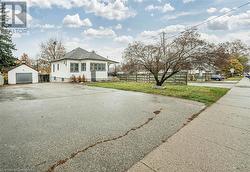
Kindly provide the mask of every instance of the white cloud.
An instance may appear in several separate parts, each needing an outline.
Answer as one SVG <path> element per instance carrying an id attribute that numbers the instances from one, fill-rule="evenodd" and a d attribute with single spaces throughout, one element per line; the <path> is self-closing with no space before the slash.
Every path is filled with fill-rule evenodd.
<path id="1" fill-rule="evenodd" d="M 167 3 L 163 6 L 156 6 L 152 4 L 147 6 L 145 9 L 147 11 L 159 10 L 160 11 L 163 13 L 170 12 L 168 11 L 173 11 L 176 9 L 169 3 Z"/>
<path id="2" fill-rule="evenodd" d="M 12 36 L 12 38 L 17 39 L 17 38 L 21 38 L 22 36 L 22 34 L 20 33 L 13 33 Z"/>
<path id="3" fill-rule="evenodd" d="M 91 51 L 92 50 L 89 46 L 89 44 L 85 43 L 83 39 L 80 39 L 76 37 L 66 37 L 68 36 L 64 37 L 63 42 L 65 46 L 67 52 L 68 52 L 78 47 L 80 47 L 86 49 L 87 51 Z"/>
<path id="4" fill-rule="evenodd" d="M 79 14 L 74 14 L 76 15 L 66 15 L 63 20 L 63 24 L 68 27 L 73 27 L 77 28 L 83 26 L 87 27 L 91 27 L 92 25 L 91 21 L 87 18 L 83 20 L 81 20 Z"/>
<path id="5" fill-rule="evenodd" d="M 48 24 L 41 25 L 41 28 L 46 29 L 51 29 L 55 28 L 55 25 L 49 24 Z"/>
<path id="6" fill-rule="evenodd" d="M 33 28 L 37 28 L 42 30 L 40 31 L 44 31 L 46 29 L 53 29 L 58 28 L 56 29 L 62 28 L 60 26 L 56 26 L 52 24 L 34 24 L 30 27 Z"/>
<path id="7" fill-rule="evenodd" d="M 183 0 L 183 2 L 184 4 L 196 1 L 194 0 Z"/>
<path id="8" fill-rule="evenodd" d="M 217 9 L 213 7 L 212 7 L 208 9 L 207 10 L 208 13 L 213 13 L 217 12 Z"/>
<path id="9" fill-rule="evenodd" d="M 96 50 L 98 54 L 102 55 L 103 57 L 107 57 L 109 59 L 114 60 L 120 62 L 118 61 L 122 61 L 122 54 L 124 51 L 125 47 L 120 47 L 104 46 L 103 48 L 103 45 L 100 49 L 99 47 L 94 50 Z"/>
<path id="10" fill-rule="evenodd" d="M 140 3 L 144 1 L 142 0 L 134 0 L 135 2 L 139 2 Z"/>
<path id="11" fill-rule="evenodd" d="M 132 36 L 128 36 L 124 35 L 122 36 L 121 36 L 114 38 L 114 41 L 119 43 L 126 44 L 131 43 L 133 41 L 133 37 Z"/>
<path id="12" fill-rule="evenodd" d="M 250 44 L 250 31 L 248 30 L 244 31 L 239 31 L 231 33 L 230 33 L 225 37 L 229 38 L 227 39 L 231 41 L 238 39 L 242 40 L 244 43 L 249 44 Z"/>
<path id="13" fill-rule="evenodd" d="M 156 30 L 146 31 L 141 32 L 139 35 L 141 37 L 146 37 L 159 36 L 160 33 L 165 32 L 167 34 L 178 32 L 184 31 L 186 27 L 183 25 L 169 25 L 171 26 L 167 26 L 167 27 Z"/>
<path id="14" fill-rule="evenodd" d="M 223 8 L 218 12 L 222 13 L 226 13 L 232 10 L 228 8 Z"/>
<path id="15" fill-rule="evenodd" d="M 229 30 L 229 26 L 228 22 L 230 17 L 226 16 L 218 18 L 214 20 L 213 19 L 218 16 L 211 16 L 213 17 L 209 17 L 208 20 L 213 20 L 208 23 L 207 24 L 208 29 L 213 30 Z"/>
<path id="16" fill-rule="evenodd" d="M 229 20 L 229 25 L 231 30 L 233 30 L 248 29 L 249 31 L 250 23 L 250 10 L 244 13 L 241 13 L 237 15 L 232 15 Z"/>
<path id="17" fill-rule="evenodd" d="M 100 16 L 106 18 L 110 20 L 122 20 L 127 18 L 134 17 L 136 14 L 133 10 L 126 6 L 126 2 L 127 0 L 106 1 L 102 0 L 28 0 L 29 7 L 30 6 L 37 6 L 41 8 L 52 8 L 53 6 L 57 6 L 63 8 L 70 9 L 74 7 L 82 7 L 89 13 L 93 13 L 97 16 Z"/>
<path id="18" fill-rule="evenodd" d="M 183 31 L 186 29 L 186 26 L 182 25 L 172 25 L 156 30 L 147 30 L 142 32 L 137 35 L 136 39 L 137 41 L 141 41 L 147 44 L 157 43 L 158 40 L 159 42 L 160 36 L 164 31 L 166 34 L 166 38 L 173 35 Z M 167 39 L 167 41 L 171 41 L 173 38 L 169 39 Z"/>
<path id="19" fill-rule="evenodd" d="M 122 25 L 121 24 L 117 24 L 115 27 L 116 30 L 118 30 L 122 29 Z"/>
<path id="20" fill-rule="evenodd" d="M 108 28 L 107 28 L 100 27 L 99 29 L 95 29 L 91 28 L 84 31 L 83 34 L 89 37 L 101 38 L 106 37 L 115 37 L 116 35 L 116 34 L 112 29 Z"/>
<path id="21" fill-rule="evenodd" d="M 221 40 L 219 37 L 213 34 L 204 33 L 200 33 L 202 39 L 206 40 L 212 43 L 219 43 Z"/>
<path id="22" fill-rule="evenodd" d="M 177 19 L 177 18 L 191 15 L 198 14 L 195 12 L 179 12 L 181 13 L 177 13 L 172 15 L 166 15 L 163 17 L 161 18 L 163 19 L 170 20 Z"/>
<path id="23" fill-rule="evenodd" d="M 67 36 L 63 38 L 63 42 L 66 48 L 67 53 L 68 52 L 78 47 L 80 47 L 88 51 L 92 51 L 93 50 L 98 54 L 103 56 L 104 57 L 109 57 L 109 59 L 117 61 L 121 61 L 121 56 L 123 51 L 125 47 L 116 47 L 105 45 L 107 46 L 99 46 L 96 44 L 92 44 L 88 42 L 88 41 L 81 38 L 75 37 L 67 37 Z"/>
<path id="24" fill-rule="evenodd" d="M 210 13 L 214 13 L 218 11 L 218 10 L 217 8 L 212 7 L 206 10 L 208 11 L 206 12 Z M 232 10 L 228 8 L 223 8 L 219 10 L 220 14 L 221 13 L 226 13 Z"/>
<path id="25" fill-rule="evenodd" d="M 159 6 L 157 7 L 152 4 L 150 5 L 149 5 L 144 9 L 147 11 L 151 11 L 155 9 L 155 8 L 159 8 Z"/>
<path id="26" fill-rule="evenodd" d="M 172 7 L 170 3 L 169 4 L 165 4 L 162 10 L 162 12 L 165 12 L 163 13 L 170 11 L 174 11 L 175 9 L 176 8 Z"/>
<path id="27" fill-rule="evenodd" d="M 235 31 L 237 32 L 233 32 L 227 33 L 227 32 L 224 34 L 216 34 L 218 35 L 211 33 L 213 34 L 209 33 L 211 34 L 205 33 L 199 33 L 201 34 L 201 38 L 202 38 L 210 42 L 215 43 L 219 43 L 229 41 L 233 41 L 239 39 L 243 41 L 244 43 L 249 44 L 250 44 L 250 31 Z"/>
<path id="28" fill-rule="evenodd" d="M 234 30 L 244 28 L 246 27 L 247 29 L 250 25 L 250 10 L 236 15 L 228 15 L 220 17 L 214 20 L 209 22 L 207 25 L 208 29 L 213 30 Z M 213 16 L 209 18 L 207 19 L 210 20 L 217 16 Z"/>
<path id="29" fill-rule="evenodd" d="M 52 6 L 57 6 L 68 9 L 72 7 L 72 0 L 31 0 L 27 0 L 28 5 L 31 6 L 37 6 L 41 8 L 52 8 Z M 73 0 L 74 1 L 76 0 Z"/>
<path id="30" fill-rule="evenodd" d="M 84 7 L 86 8 L 87 12 L 93 13 L 98 16 L 101 16 L 108 19 L 112 20 L 117 19 L 115 20 L 120 20 L 125 19 L 130 17 L 134 17 L 136 14 L 136 13 L 127 7 L 124 0 L 108 1 L 106 4 L 101 1 L 102 2 L 96 1 L 98 0 L 94 0 L 85 4 Z"/>

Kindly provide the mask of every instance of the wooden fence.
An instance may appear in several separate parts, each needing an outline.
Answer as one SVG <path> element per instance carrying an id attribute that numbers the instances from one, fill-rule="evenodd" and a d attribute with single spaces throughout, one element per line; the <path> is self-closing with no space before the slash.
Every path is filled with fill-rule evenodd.
<path id="1" fill-rule="evenodd" d="M 188 77 L 188 81 L 198 81 L 202 82 L 211 81 L 211 79 L 212 73 L 206 72 L 207 73 L 203 73 L 201 77 L 198 73 L 194 74 L 189 74 Z"/>
<path id="2" fill-rule="evenodd" d="M 152 74 L 148 74 L 144 73 L 146 74 L 118 74 L 117 77 L 122 81 L 126 81 L 143 82 L 155 82 L 155 80 Z M 185 70 L 174 75 L 168 79 L 167 80 L 166 82 L 180 84 L 185 84 L 187 85 L 188 76 L 186 75 L 188 74 Z M 159 74 L 159 79 L 162 75 L 163 74 Z"/>
<path id="3" fill-rule="evenodd" d="M 39 73 L 38 78 L 39 83 L 50 82 L 50 75 L 48 74 L 40 74 Z"/>

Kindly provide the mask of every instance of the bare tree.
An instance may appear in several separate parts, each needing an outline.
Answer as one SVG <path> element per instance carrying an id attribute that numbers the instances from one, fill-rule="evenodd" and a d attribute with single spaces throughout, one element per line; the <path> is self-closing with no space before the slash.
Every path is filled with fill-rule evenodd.
<path id="1" fill-rule="evenodd" d="M 109 68 L 109 75 L 113 76 L 117 76 L 118 72 L 119 72 L 123 71 L 121 69 L 121 65 L 114 64 L 113 66 Z"/>
<path id="2" fill-rule="evenodd" d="M 191 66 L 197 55 L 197 49 L 201 49 L 204 45 L 204 41 L 201 40 L 199 35 L 196 30 L 187 30 L 178 37 L 171 42 L 167 44 L 164 39 L 161 43 L 149 45 L 146 45 L 140 42 L 136 42 L 129 45 L 127 49 L 125 50 L 124 55 L 125 62 L 129 62 L 135 64 L 143 68 L 151 73 L 154 77 L 157 86 L 161 86 L 166 80 L 182 70 L 189 69 Z M 159 76 L 160 72 L 163 75 Z"/>
<path id="3" fill-rule="evenodd" d="M 227 53 L 233 58 L 237 58 L 241 56 L 249 56 L 250 54 L 250 47 L 244 43 L 240 40 L 236 40 L 231 42 L 226 42 L 219 45 L 224 48 Z"/>
<path id="4" fill-rule="evenodd" d="M 23 53 L 20 58 L 21 63 L 25 63 L 27 65 L 32 66 L 33 64 L 32 60 L 29 58 L 28 54 L 24 53 Z"/>
<path id="5" fill-rule="evenodd" d="M 250 47 L 246 44 L 241 41 L 241 40 L 236 40 L 232 42 L 227 42 L 223 44 L 223 45 L 227 51 L 230 55 L 230 58 L 232 58 L 236 59 L 243 65 L 245 73 L 246 72 L 248 72 L 249 66 L 248 61 L 249 63 L 250 55 Z"/>
<path id="6" fill-rule="evenodd" d="M 136 64 L 134 60 L 127 59 L 127 60 L 126 62 L 121 64 L 121 71 L 126 72 L 124 73 L 132 74 L 137 72 L 141 69 L 144 69 L 141 67 L 137 64 Z"/>
<path id="7" fill-rule="evenodd" d="M 66 51 L 64 46 L 62 42 L 63 41 L 59 41 L 56 39 L 50 38 L 48 41 L 44 42 L 41 43 L 40 48 L 41 48 L 39 57 L 38 62 L 39 70 L 43 71 L 45 73 L 50 73 L 50 62 L 53 60 L 62 58 L 65 55 Z"/>
<path id="8" fill-rule="evenodd" d="M 211 55 L 212 57 L 213 55 L 213 64 L 217 69 L 221 70 L 225 68 L 229 63 L 230 58 L 230 54 L 226 48 L 225 48 L 223 44 L 218 44 L 220 45 L 216 45 L 215 44 L 214 49 Z"/>
<path id="9" fill-rule="evenodd" d="M 221 43 L 217 45 L 213 45 L 213 49 L 211 55 L 210 53 L 210 57 L 212 57 L 213 61 L 213 65 L 218 69 L 222 71 L 225 71 L 225 68 L 228 68 L 231 59 L 237 59 L 243 66 L 246 70 L 247 70 L 250 52 L 250 48 L 245 44 L 239 40 L 234 40 L 236 41 Z"/>

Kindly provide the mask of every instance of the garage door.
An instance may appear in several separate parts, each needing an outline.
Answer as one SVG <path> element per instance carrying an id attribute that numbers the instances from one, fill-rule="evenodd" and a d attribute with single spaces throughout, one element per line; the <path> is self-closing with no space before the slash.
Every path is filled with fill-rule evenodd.
<path id="1" fill-rule="evenodd" d="M 16 83 L 19 84 L 28 83 L 32 83 L 32 73 L 16 73 Z"/>

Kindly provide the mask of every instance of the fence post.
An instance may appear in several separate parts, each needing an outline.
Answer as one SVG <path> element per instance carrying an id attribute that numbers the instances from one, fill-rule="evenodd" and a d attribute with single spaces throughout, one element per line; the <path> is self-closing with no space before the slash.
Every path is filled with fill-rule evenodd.
<path id="1" fill-rule="evenodd" d="M 137 81 L 137 71 L 135 76 L 136 78 L 136 83 Z"/>

